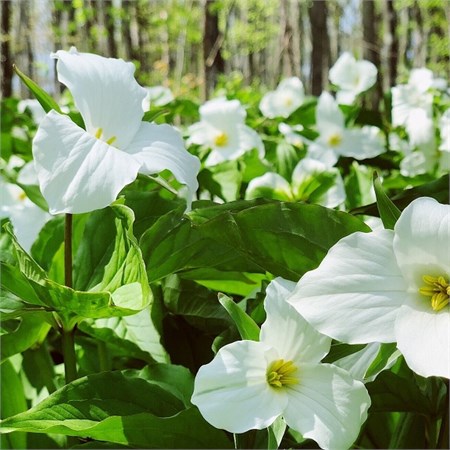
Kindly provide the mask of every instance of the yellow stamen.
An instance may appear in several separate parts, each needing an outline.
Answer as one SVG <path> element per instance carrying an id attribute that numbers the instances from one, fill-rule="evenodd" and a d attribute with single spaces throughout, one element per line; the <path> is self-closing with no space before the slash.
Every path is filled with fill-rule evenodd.
<path id="1" fill-rule="evenodd" d="M 106 141 L 106 142 L 108 145 L 112 145 L 112 143 L 116 141 L 117 137 L 116 139 L 116 136 L 113 136 Z"/>
<path id="2" fill-rule="evenodd" d="M 284 361 L 284 359 L 280 359 L 271 363 L 267 371 L 267 381 L 269 385 L 275 388 L 280 388 L 287 385 L 293 385 L 298 383 L 298 378 L 292 375 L 297 372 L 297 368 L 292 361 Z"/>
<path id="3" fill-rule="evenodd" d="M 330 135 L 328 139 L 328 143 L 331 147 L 335 147 L 340 145 L 342 141 L 342 135 L 338 134 L 339 133 L 335 133 L 331 135 Z"/>
<path id="4" fill-rule="evenodd" d="M 98 128 L 95 134 L 95 137 L 98 139 L 100 139 L 103 133 L 103 132 L 102 128 Z"/>
<path id="5" fill-rule="evenodd" d="M 285 106 L 289 106 L 287 107 L 291 106 L 293 102 L 291 98 L 290 97 L 286 97 L 284 100 L 284 102 Z"/>
<path id="6" fill-rule="evenodd" d="M 226 133 L 222 132 L 217 135 L 216 136 L 214 141 L 215 145 L 220 147 L 225 146 L 228 142 L 228 137 Z"/>
<path id="7" fill-rule="evenodd" d="M 423 275 L 423 281 L 427 284 L 419 289 L 419 293 L 423 295 L 431 298 L 431 306 L 434 311 L 440 311 L 449 304 L 450 298 L 450 287 L 449 283 L 445 277 L 441 276 L 436 277 L 428 275 Z"/>

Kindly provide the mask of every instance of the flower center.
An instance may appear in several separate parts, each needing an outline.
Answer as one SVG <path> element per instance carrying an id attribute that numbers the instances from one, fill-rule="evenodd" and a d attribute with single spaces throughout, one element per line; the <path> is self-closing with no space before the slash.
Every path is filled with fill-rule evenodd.
<path id="1" fill-rule="evenodd" d="M 285 97 L 284 100 L 284 105 L 287 107 L 291 106 L 293 103 L 293 102 L 292 98 L 288 97 Z"/>
<path id="2" fill-rule="evenodd" d="M 424 275 L 423 278 L 425 285 L 418 290 L 423 295 L 431 297 L 431 306 L 434 311 L 440 311 L 449 304 L 450 292 L 450 286 L 448 281 L 444 276 L 435 277 L 428 275 Z"/>
<path id="3" fill-rule="evenodd" d="M 222 132 L 218 133 L 220 134 L 217 134 L 214 140 L 214 144 L 219 147 L 225 146 L 228 142 L 228 136 L 226 133 Z"/>
<path id="4" fill-rule="evenodd" d="M 328 141 L 329 146 L 334 147 L 336 147 L 340 145 L 342 141 L 342 136 L 338 133 L 334 133 L 328 137 Z"/>
<path id="5" fill-rule="evenodd" d="M 298 377 L 291 376 L 297 371 L 297 368 L 292 361 L 286 361 L 283 359 L 273 361 L 268 368 L 267 373 L 267 381 L 270 386 L 277 389 L 287 385 L 293 385 L 298 383 Z"/>
<path id="6" fill-rule="evenodd" d="M 104 140 L 108 145 L 112 145 L 113 142 L 117 139 L 116 136 L 113 136 L 106 140 L 105 141 L 102 137 L 103 133 L 103 129 L 102 128 L 98 128 L 95 134 L 95 138 Z"/>

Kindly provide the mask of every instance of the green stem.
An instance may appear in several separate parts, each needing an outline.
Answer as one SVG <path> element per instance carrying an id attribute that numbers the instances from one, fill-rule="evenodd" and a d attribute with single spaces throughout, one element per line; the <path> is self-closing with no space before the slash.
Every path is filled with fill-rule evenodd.
<path id="1" fill-rule="evenodd" d="M 64 262 L 65 284 L 66 286 L 71 288 L 73 287 L 72 272 L 72 218 L 73 218 L 72 214 L 66 214 L 65 219 L 64 242 Z"/>
<path id="2" fill-rule="evenodd" d="M 73 381 L 77 378 L 76 357 L 75 349 L 74 340 L 75 329 L 69 331 L 62 329 L 62 343 L 64 359 L 65 376 L 65 380 L 66 384 L 67 384 Z"/>
<path id="3" fill-rule="evenodd" d="M 449 449 L 450 447 L 449 421 L 449 410 L 450 406 L 449 402 L 450 398 L 449 395 L 449 383 L 446 379 L 447 392 L 446 399 L 446 406 L 442 420 L 441 424 L 438 438 L 437 443 L 437 449 Z"/>
<path id="4" fill-rule="evenodd" d="M 77 378 L 75 344 L 74 340 L 75 328 L 71 329 L 66 329 L 63 327 L 61 331 L 62 337 L 62 343 L 64 360 L 65 374 L 66 385 Z M 64 263 L 65 285 L 70 288 L 73 288 L 72 269 L 72 214 L 66 214 L 65 219 L 64 242 Z"/>

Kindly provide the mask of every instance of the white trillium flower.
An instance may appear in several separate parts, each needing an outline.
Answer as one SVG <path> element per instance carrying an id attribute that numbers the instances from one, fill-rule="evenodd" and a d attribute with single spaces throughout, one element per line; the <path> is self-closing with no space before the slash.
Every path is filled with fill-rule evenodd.
<path id="1" fill-rule="evenodd" d="M 433 80 L 433 74 L 429 69 L 422 68 L 412 70 L 407 84 L 399 85 L 392 88 L 392 124 L 395 126 L 404 126 L 413 145 L 417 145 L 424 144 L 430 141 L 434 133 L 432 118 L 432 109 L 433 97 L 432 93 L 428 92 L 432 86 Z"/>
<path id="2" fill-rule="evenodd" d="M 366 420 L 370 399 L 363 384 L 355 380 L 344 370 L 328 364 L 320 364 L 321 359 L 329 352 L 331 340 L 317 332 L 285 301 L 295 284 L 281 279 L 276 279 L 268 286 L 265 307 L 267 317 L 261 329 L 260 342 L 246 340 L 232 343 L 221 348 L 211 363 L 201 367 L 196 377 L 192 401 L 199 409 L 204 418 L 215 427 L 235 433 L 242 433 L 252 429 L 262 429 L 271 425 L 281 415 L 288 425 L 306 438 L 314 439 L 322 448 L 348 448 L 357 438 L 362 423 Z"/>
<path id="3" fill-rule="evenodd" d="M 174 97 L 170 89 L 164 86 L 155 86 L 151 87 L 146 87 L 147 93 L 146 97 L 144 99 L 142 104 L 144 111 L 148 111 L 151 105 L 154 106 L 163 106 L 171 102 L 174 98 Z"/>
<path id="4" fill-rule="evenodd" d="M 393 230 L 379 230 L 369 233 L 355 233 L 344 238 L 332 247 L 318 268 L 309 272 L 302 277 L 289 301 L 310 323 L 323 333 L 338 340 L 352 344 L 376 342 L 396 342 L 409 367 L 421 376 L 450 376 L 450 278 L 450 206 L 440 204 L 432 198 L 420 198 L 413 201 L 402 213 Z"/>
<path id="5" fill-rule="evenodd" d="M 29 252 L 40 231 L 46 222 L 51 219 L 51 215 L 36 205 L 28 198 L 23 190 L 19 186 L 5 181 L 0 176 L 0 219 L 9 218 L 13 227 L 16 238 L 25 251 Z"/>
<path id="6" fill-rule="evenodd" d="M 38 126 L 45 116 L 46 115 L 45 111 L 37 99 L 25 99 L 18 102 L 18 112 L 23 114 L 27 108 L 30 111 L 33 119 Z"/>
<path id="7" fill-rule="evenodd" d="M 310 141 L 299 133 L 301 131 L 305 128 L 300 124 L 292 126 L 282 122 L 278 126 L 279 131 L 284 137 L 287 143 L 295 146 L 301 148 L 306 144 L 310 144 Z"/>
<path id="8" fill-rule="evenodd" d="M 300 106 L 303 104 L 305 96 L 303 84 L 298 77 L 291 77 L 281 81 L 275 91 L 271 91 L 264 95 L 260 103 L 259 107 L 263 115 L 268 118 L 282 117 L 286 118 Z"/>
<path id="9" fill-rule="evenodd" d="M 329 208 L 333 208 L 343 203 L 346 199 L 344 184 L 338 169 L 329 167 L 325 164 L 317 160 L 305 158 L 297 164 L 292 174 L 291 183 L 277 173 L 269 172 L 259 177 L 252 179 L 249 184 L 246 191 L 246 198 L 251 199 L 261 197 L 265 197 L 277 199 L 283 201 L 309 201 Z M 329 185 L 325 184 L 328 181 Z"/>
<path id="10" fill-rule="evenodd" d="M 258 150 L 260 157 L 264 157 L 265 152 L 263 143 L 259 135 L 251 128 L 245 125 L 246 112 L 238 100 L 227 100 L 224 98 L 219 98 L 208 101 L 200 107 L 200 121 L 190 126 L 188 131 L 190 135 L 188 143 L 202 145 L 211 149 L 211 151 L 205 163 L 206 166 L 212 166 L 222 162 L 235 159 L 254 148 Z"/>
<path id="11" fill-rule="evenodd" d="M 33 153 L 41 190 L 49 205 L 50 213 L 81 213 L 103 208 L 113 202 L 123 187 L 134 181 L 139 173 L 154 174 L 166 169 L 170 170 L 177 180 L 188 187 L 188 206 L 198 185 L 196 177 L 200 167 L 199 160 L 186 151 L 181 135 L 169 125 L 158 125 L 141 121 L 143 115 L 142 102 L 147 92 L 134 79 L 134 65 L 119 59 L 106 58 L 88 53 L 78 53 L 73 47 L 70 52 L 59 51 L 52 55 L 57 59 L 58 79 L 71 91 L 76 105 L 84 120 L 86 130 L 82 129 L 67 117 L 52 110 L 43 119 L 33 141 Z"/>
<path id="12" fill-rule="evenodd" d="M 450 107 L 442 115 L 439 121 L 440 132 L 441 142 L 438 150 L 445 152 L 450 152 Z"/>
<path id="13" fill-rule="evenodd" d="M 356 61 L 354 56 L 347 52 L 343 52 L 330 70 L 329 73 L 329 78 L 332 83 L 339 88 L 337 95 L 337 103 L 349 105 L 353 103 L 357 95 L 367 90 L 376 83 L 378 70 L 375 65 L 369 61 L 365 60 Z"/>
<path id="14" fill-rule="evenodd" d="M 343 114 L 334 98 L 327 92 L 323 92 L 319 98 L 316 111 L 316 125 L 320 136 L 309 146 L 308 157 L 319 160 L 330 166 L 334 165 L 337 161 L 339 156 L 345 156 L 354 158 L 360 160 L 377 156 L 385 151 L 379 128 L 372 126 L 365 126 L 359 129 L 347 129 L 345 126 L 345 119 Z"/>

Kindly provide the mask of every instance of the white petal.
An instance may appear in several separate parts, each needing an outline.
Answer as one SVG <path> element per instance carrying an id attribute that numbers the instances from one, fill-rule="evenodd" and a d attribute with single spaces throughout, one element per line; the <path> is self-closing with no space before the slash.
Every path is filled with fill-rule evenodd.
<path id="1" fill-rule="evenodd" d="M 219 98 L 208 101 L 199 108 L 201 120 L 206 122 L 220 130 L 225 123 L 231 124 L 244 123 L 246 112 L 238 100 L 231 100 L 229 101 L 224 98 Z"/>
<path id="2" fill-rule="evenodd" d="M 187 200 L 189 207 L 193 196 L 198 187 L 197 177 L 200 167 L 200 162 L 198 158 L 191 154 L 185 149 L 183 140 L 179 132 L 169 125 L 165 124 L 159 125 L 143 122 L 140 128 L 129 146 L 124 150 L 129 154 L 133 155 L 135 159 L 141 163 L 139 172 L 147 174 L 153 174 L 158 173 L 166 169 L 170 170 L 177 180 L 181 183 L 186 185 L 189 192 Z"/>
<path id="3" fill-rule="evenodd" d="M 322 92 L 319 98 L 316 111 L 316 121 L 318 130 L 320 134 L 330 134 L 333 132 L 329 129 L 335 129 L 340 130 L 344 129 L 344 116 L 342 112 L 339 108 L 337 103 L 333 97 L 327 92 Z"/>
<path id="4" fill-rule="evenodd" d="M 320 142 L 314 142 L 309 145 L 308 151 L 306 157 L 312 159 L 316 160 L 323 163 L 329 168 L 333 167 L 337 163 L 338 159 L 337 153 L 332 149 L 324 145 Z"/>
<path id="5" fill-rule="evenodd" d="M 342 143 L 338 149 L 339 154 L 344 156 L 351 157 L 360 160 L 376 157 L 385 151 L 380 129 L 372 126 L 366 126 L 360 129 L 346 130 L 344 136 Z"/>
<path id="6" fill-rule="evenodd" d="M 424 377 L 435 376 L 450 378 L 450 311 L 448 306 L 438 312 L 433 311 L 427 303 L 427 299 L 416 299 L 414 303 L 402 306 L 399 312 L 395 327 L 398 348 L 402 353 L 409 367 L 415 372 Z"/>
<path id="7" fill-rule="evenodd" d="M 51 214 L 66 213 L 80 213 L 87 212 L 105 207 L 115 200 L 121 189 L 136 178 L 140 164 L 129 155 L 95 138 L 72 122 L 67 116 L 60 115 L 54 111 L 50 111 L 41 123 L 33 142 L 33 153 L 41 191 L 48 203 Z"/>
<path id="8" fill-rule="evenodd" d="M 353 86 L 352 79 L 353 74 L 355 70 L 356 61 L 352 54 L 348 52 L 343 52 L 340 56 L 335 63 L 329 70 L 329 80 L 335 85 L 341 88 L 341 89 L 352 90 Z"/>
<path id="9" fill-rule="evenodd" d="M 339 105 L 352 105 L 355 99 L 357 94 L 353 91 L 347 90 L 341 90 L 336 93 L 336 99 Z"/>
<path id="10" fill-rule="evenodd" d="M 260 158 L 263 158 L 265 154 L 264 146 L 261 138 L 257 132 L 251 128 L 247 126 L 242 124 L 237 125 L 238 134 L 238 138 L 240 143 L 240 147 L 244 152 L 252 150 L 253 148 L 257 148 Z"/>
<path id="11" fill-rule="evenodd" d="M 269 172 L 261 176 L 253 179 L 249 182 L 246 192 L 246 199 L 252 199 L 262 197 L 267 197 L 285 201 L 292 201 L 293 197 L 292 196 L 290 184 L 283 177 L 276 173 Z"/>
<path id="12" fill-rule="evenodd" d="M 282 117 L 287 117 L 303 103 L 304 99 L 304 88 L 300 79 L 296 77 L 292 77 L 282 80 L 275 91 L 271 91 L 264 95 L 259 105 L 260 109 L 264 116 L 269 118 Z"/>
<path id="13" fill-rule="evenodd" d="M 315 327 L 324 334 L 347 343 L 395 342 L 394 324 L 399 308 L 406 295 L 406 284 L 396 263 L 392 248 L 393 232 L 389 230 L 380 230 L 369 233 L 354 233 L 342 239 L 332 247 L 318 268 L 305 274 L 300 280 L 289 302 Z"/>
<path id="14" fill-rule="evenodd" d="M 264 306 L 266 311 L 267 317 L 261 328 L 260 341 L 276 349 L 281 358 L 300 363 L 317 363 L 329 352 L 332 340 L 317 331 L 299 314 L 295 310 L 287 301 L 294 287 L 291 283 L 286 284 L 285 280 L 277 278 L 268 287 Z"/>
<path id="15" fill-rule="evenodd" d="M 300 432 L 304 437 L 314 439 L 323 449 L 348 449 L 358 436 L 361 426 L 367 418 L 367 411 L 371 403 L 370 398 L 364 386 L 361 382 L 353 380 L 347 372 L 335 366 L 325 364 L 321 365 L 306 365 L 299 368 L 299 384 L 288 388 L 289 402 L 284 414 L 287 425 Z"/>
<path id="16" fill-rule="evenodd" d="M 14 228 L 14 232 L 20 245 L 28 252 L 30 251 L 32 245 L 37 238 L 40 231 L 46 222 L 51 219 L 51 215 L 46 212 L 34 204 L 29 199 L 23 203 L 22 207 L 12 208 L 10 212 L 10 216 L 11 222 Z"/>
<path id="17" fill-rule="evenodd" d="M 408 84 L 414 87 L 417 91 L 421 92 L 425 92 L 432 86 L 433 82 L 433 73 L 431 70 L 424 68 L 417 68 L 411 70 L 410 76 L 408 82 Z"/>
<path id="18" fill-rule="evenodd" d="M 356 63 L 356 67 L 358 75 L 358 82 L 356 88 L 357 93 L 363 92 L 367 90 L 375 84 L 377 79 L 377 69 L 375 65 L 371 62 L 366 60 L 361 60 Z"/>
<path id="19" fill-rule="evenodd" d="M 85 122 L 86 128 L 90 134 L 95 135 L 100 128 L 103 132 L 102 139 L 106 141 L 115 137 L 114 145 L 121 149 L 127 146 L 138 129 L 143 115 L 142 102 L 146 95 L 146 90 L 138 84 L 134 77 L 135 68 L 133 64 L 120 59 L 106 58 L 88 53 L 68 52 L 59 50 L 53 56 L 58 59 L 57 68 L 59 81 L 68 87 Z"/>
<path id="20" fill-rule="evenodd" d="M 253 429 L 261 429 L 269 426 L 282 412 L 287 403 L 287 397 L 284 390 L 276 391 L 267 382 L 267 369 L 270 363 L 279 358 L 275 351 L 259 342 L 249 341 L 239 341 L 221 348 L 211 363 L 201 367 L 196 376 L 193 396 L 191 400 L 199 409 L 204 418 L 215 427 L 235 433 L 240 433 Z"/>
<path id="21" fill-rule="evenodd" d="M 409 113 L 408 117 L 405 123 L 405 127 L 409 137 L 410 145 L 415 146 L 427 143 L 434 140 L 434 126 L 432 118 L 428 115 L 427 111 L 421 108 L 413 108 Z"/>
<path id="22" fill-rule="evenodd" d="M 400 269 L 407 282 L 410 292 L 416 292 L 423 285 L 422 276 L 427 275 L 448 277 L 450 273 L 450 253 L 449 249 L 450 235 L 450 206 L 441 204 L 431 198 L 423 197 L 413 201 L 402 213 L 395 226 L 395 235 L 393 243 L 395 255 Z"/>
<path id="23" fill-rule="evenodd" d="M 30 161 L 23 166 L 18 175 L 17 180 L 20 183 L 26 185 L 38 185 L 38 180 L 36 171 L 34 161 Z"/>

